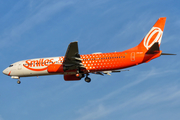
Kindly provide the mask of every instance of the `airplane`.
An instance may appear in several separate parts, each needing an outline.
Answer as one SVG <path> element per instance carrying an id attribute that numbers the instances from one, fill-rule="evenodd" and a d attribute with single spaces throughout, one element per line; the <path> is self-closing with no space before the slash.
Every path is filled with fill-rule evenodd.
<path id="1" fill-rule="evenodd" d="M 164 53 L 160 50 L 160 46 L 163 33 L 166 20 L 166 17 L 162 17 L 157 20 L 157 21 L 140 43 L 136 46 L 127 50 L 120 52 L 101 53 L 97 53 L 82 55 L 79 54 L 78 46 L 78 42 L 77 41 L 73 42 L 70 43 L 67 49 L 65 56 L 56 57 L 42 58 L 31 59 L 19 61 L 12 64 L 4 70 L 3 69 L 3 74 L 7 75 L 14 79 L 17 79 L 17 83 L 19 84 L 21 83 L 20 78 L 23 77 L 37 76 L 50 75 L 64 75 L 64 80 L 67 81 L 72 81 L 81 80 L 85 76 L 85 80 L 88 84 L 91 80 L 92 79 L 88 77 L 90 73 L 92 73 L 102 75 L 106 74 L 109 75 L 112 73 L 121 72 L 125 68 L 126 68 L 138 65 L 143 63 L 147 63 L 153 59 L 154 59 L 161 56 L 162 55 L 176 55 L 174 54 Z"/>

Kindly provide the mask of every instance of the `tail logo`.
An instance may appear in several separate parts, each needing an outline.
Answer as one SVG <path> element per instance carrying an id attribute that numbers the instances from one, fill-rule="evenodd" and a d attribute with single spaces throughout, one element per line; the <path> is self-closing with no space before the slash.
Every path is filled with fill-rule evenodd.
<path id="1" fill-rule="evenodd" d="M 144 46 L 145 46 L 147 50 L 156 42 L 159 42 L 160 45 L 162 37 L 163 32 L 160 28 L 156 27 L 153 27 L 145 37 L 144 40 Z"/>

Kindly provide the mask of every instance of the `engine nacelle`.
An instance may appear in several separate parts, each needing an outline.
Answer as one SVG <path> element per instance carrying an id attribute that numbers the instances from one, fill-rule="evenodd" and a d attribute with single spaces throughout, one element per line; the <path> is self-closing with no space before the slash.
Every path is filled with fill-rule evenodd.
<path id="1" fill-rule="evenodd" d="M 64 73 L 63 66 L 62 64 L 52 64 L 48 66 L 47 71 L 50 73 Z"/>
<path id="2" fill-rule="evenodd" d="M 66 81 L 70 81 L 81 80 L 81 78 L 76 77 L 76 74 L 72 74 L 74 75 L 64 75 L 64 80 Z"/>

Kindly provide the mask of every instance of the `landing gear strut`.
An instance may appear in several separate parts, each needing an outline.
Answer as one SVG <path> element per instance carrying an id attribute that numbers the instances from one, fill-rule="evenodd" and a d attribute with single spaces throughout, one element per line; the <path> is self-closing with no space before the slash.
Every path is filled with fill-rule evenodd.
<path id="1" fill-rule="evenodd" d="M 91 82 L 91 78 L 88 77 L 89 74 L 87 74 L 85 80 L 87 83 Z"/>

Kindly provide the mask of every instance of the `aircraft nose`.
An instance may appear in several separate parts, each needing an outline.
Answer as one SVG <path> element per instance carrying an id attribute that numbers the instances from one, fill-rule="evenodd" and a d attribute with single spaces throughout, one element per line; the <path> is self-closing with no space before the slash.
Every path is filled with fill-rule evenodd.
<path id="1" fill-rule="evenodd" d="M 3 74 L 8 75 L 8 70 L 6 68 L 4 71 L 3 69 Z"/>

